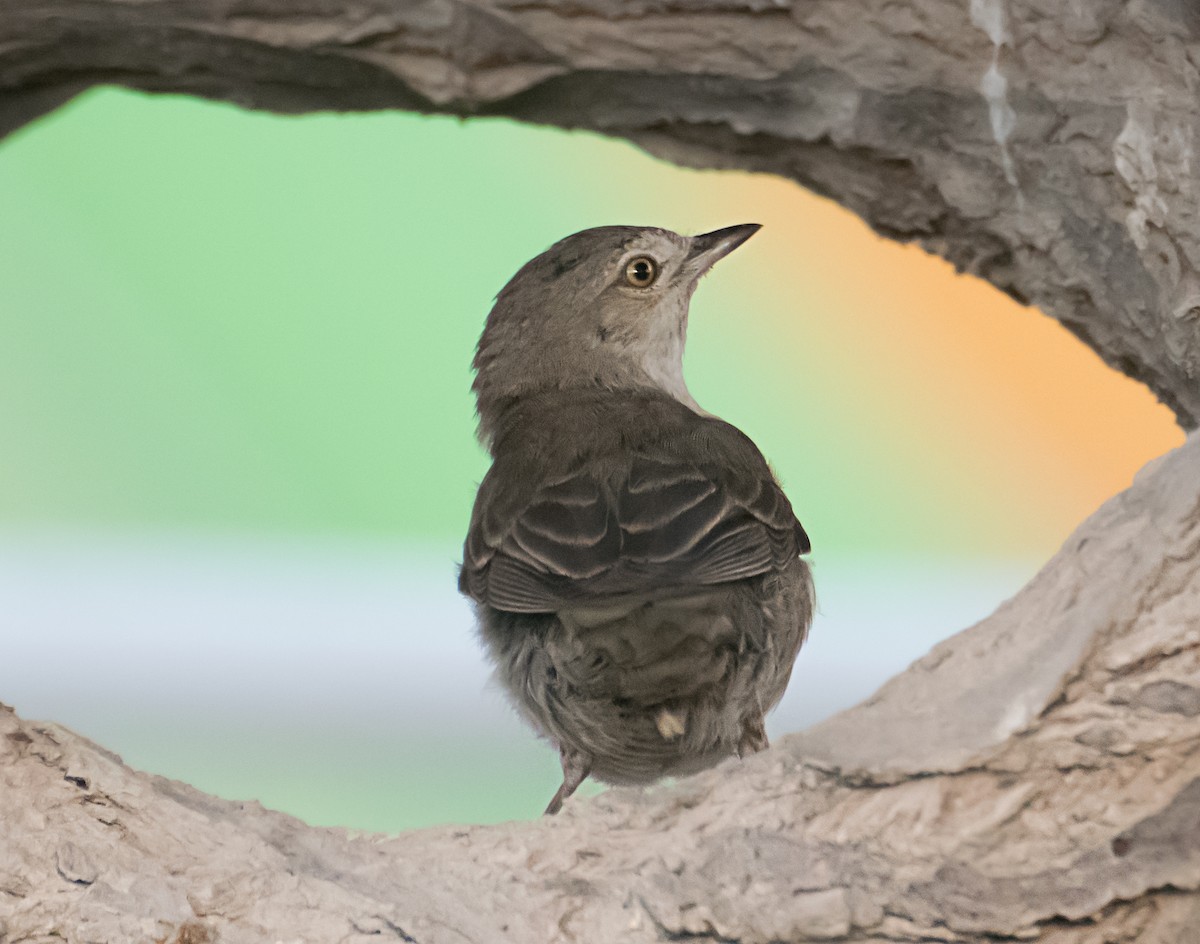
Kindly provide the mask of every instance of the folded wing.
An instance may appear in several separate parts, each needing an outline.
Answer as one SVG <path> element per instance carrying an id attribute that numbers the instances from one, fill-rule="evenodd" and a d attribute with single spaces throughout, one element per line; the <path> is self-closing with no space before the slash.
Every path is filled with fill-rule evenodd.
<path id="1" fill-rule="evenodd" d="M 759 474 L 731 474 L 704 462 L 661 455 L 635 455 L 626 475 L 602 481 L 582 469 L 541 484 L 529 499 L 506 512 L 504 497 L 494 483 L 484 482 L 467 539 L 460 585 L 465 594 L 499 609 L 514 612 L 551 612 L 568 605 L 616 595 L 672 592 L 744 579 L 779 568 L 810 549 L 808 538 L 764 461 Z"/>

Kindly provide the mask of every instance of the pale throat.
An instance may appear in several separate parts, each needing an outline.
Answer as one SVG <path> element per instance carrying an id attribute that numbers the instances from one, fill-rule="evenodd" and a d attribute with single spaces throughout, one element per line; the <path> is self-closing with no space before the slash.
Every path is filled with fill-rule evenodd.
<path id="1" fill-rule="evenodd" d="M 641 362 L 642 369 L 651 381 L 663 391 L 699 415 L 708 417 L 712 415 L 700 407 L 688 390 L 683 374 L 682 360 L 684 348 L 684 336 L 681 330 L 662 333 L 651 339 L 651 343 L 643 355 Z"/>

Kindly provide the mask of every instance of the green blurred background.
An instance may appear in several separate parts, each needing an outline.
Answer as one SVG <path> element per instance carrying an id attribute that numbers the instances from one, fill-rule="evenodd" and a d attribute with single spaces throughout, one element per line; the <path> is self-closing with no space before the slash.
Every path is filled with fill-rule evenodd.
<path id="1" fill-rule="evenodd" d="M 454 591 L 459 546 L 486 457 L 475 441 L 468 363 L 492 297 L 523 262 L 563 235 L 592 225 L 641 222 L 693 233 L 751 220 L 767 227 L 706 280 L 694 302 L 686 366 L 698 402 L 746 429 L 773 462 L 814 542 L 822 614 L 771 731 L 777 735 L 851 704 L 942 636 L 984 615 L 1025 580 L 1087 512 L 1181 435 L 1143 389 L 1113 374 L 1056 325 L 917 251 L 882 243 L 846 213 L 782 180 L 671 168 L 620 142 L 495 120 L 459 121 L 399 114 L 282 118 L 194 100 L 100 89 L 0 143 L 0 631 L 0 697 L 26 715 L 62 721 L 147 768 L 233 798 L 256 798 L 314 822 L 380 829 L 537 815 L 558 780 L 555 756 L 520 727 L 493 689 L 472 638 L 470 613 Z"/>

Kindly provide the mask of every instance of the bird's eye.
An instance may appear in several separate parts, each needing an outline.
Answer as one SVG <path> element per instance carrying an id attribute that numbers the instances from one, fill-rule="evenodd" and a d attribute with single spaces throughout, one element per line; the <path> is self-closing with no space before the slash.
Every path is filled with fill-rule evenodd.
<path id="1" fill-rule="evenodd" d="M 625 278 L 628 284 L 637 288 L 646 288 L 654 283 L 658 275 L 658 265 L 651 257 L 641 256 L 630 261 L 625 268 Z"/>

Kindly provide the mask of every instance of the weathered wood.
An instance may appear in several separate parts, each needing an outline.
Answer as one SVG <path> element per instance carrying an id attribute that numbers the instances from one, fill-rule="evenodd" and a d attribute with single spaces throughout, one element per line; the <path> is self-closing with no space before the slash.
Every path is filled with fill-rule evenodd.
<path id="1" fill-rule="evenodd" d="M 86 87 L 104 81 L 149 90 L 188 92 L 279 111 L 392 108 L 498 115 L 621 136 L 681 164 L 752 169 L 788 176 L 846 205 L 887 236 L 916 242 L 1054 316 L 1112 365 L 1147 384 L 1190 430 L 1200 422 L 1200 178 L 1195 171 L 1200 13 L 1179 0 L 1073 3 L 1056 0 L 826 0 L 771 4 L 760 0 L 608 4 L 585 0 L 366 0 L 358 3 L 183 0 L 0 0 L 0 134 Z"/>
<path id="2" fill-rule="evenodd" d="M 1200 942 L 1200 440 L 1194 435 L 1088 520 L 1025 590 L 986 621 L 941 645 L 864 704 L 753 758 L 647 794 L 613 791 L 544 822 L 422 831 L 397 837 L 349 836 L 140 774 L 65 729 L 0 717 L 0 941 L 522 941 L 917 941 Z M 162 0 L 0 0 L 0 132 L 14 128 L 97 82 L 199 94 L 282 111 L 382 108 L 502 115 L 623 136 L 676 162 L 781 173 L 841 201 L 886 235 L 919 243 L 1055 316 L 1114 366 L 1149 385 L 1190 429 L 1200 421 L 1200 188 L 1195 171 L 1200 14 L 1178 0 L 954 0 L 837 0 L 603 4 L 590 0 L 321 2 Z"/>
<path id="3" fill-rule="evenodd" d="M 311 828 L 278 813 L 204 796 L 188 786 L 133 772 L 111 755 L 65 729 L 0 717 L 0 941 L 363 941 L 388 937 L 422 942 L 715 940 L 720 941 L 992 941 L 1012 938 L 1076 944 L 1127 941 L 1188 944 L 1200 938 L 1200 440 L 1195 435 L 1087 521 L 1030 585 L 986 621 L 938 646 L 869 701 L 761 754 L 651 792 L 615 791 L 569 805 L 558 818 L 498 826 L 431 829 L 390 838 Z"/>

